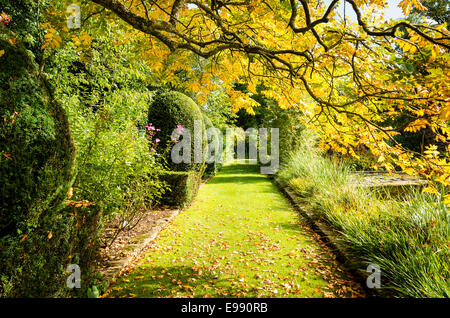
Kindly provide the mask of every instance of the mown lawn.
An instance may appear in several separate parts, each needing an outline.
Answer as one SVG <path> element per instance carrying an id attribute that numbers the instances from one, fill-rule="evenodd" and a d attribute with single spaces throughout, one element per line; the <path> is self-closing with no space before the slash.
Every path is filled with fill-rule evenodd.
<path id="1" fill-rule="evenodd" d="M 149 252 L 131 272 L 121 277 L 106 293 L 106 297 L 310 297 L 361 296 L 361 288 L 349 279 L 325 247 L 319 243 L 312 233 L 273 184 L 266 176 L 259 174 L 259 168 L 254 164 L 234 163 L 224 167 L 220 173 L 200 189 L 198 196 L 190 208 L 180 213 L 170 225 L 162 231 L 151 247 Z"/>

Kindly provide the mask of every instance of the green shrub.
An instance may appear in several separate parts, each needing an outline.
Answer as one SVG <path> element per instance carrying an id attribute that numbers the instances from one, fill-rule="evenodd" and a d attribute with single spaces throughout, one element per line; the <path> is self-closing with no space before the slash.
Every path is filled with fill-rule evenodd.
<path id="1" fill-rule="evenodd" d="M 6 14 L 11 18 L 10 22 L 5 26 L 15 33 L 15 36 L 20 38 L 20 42 L 33 52 L 38 63 L 42 60 L 43 53 L 41 49 L 42 41 L 44 38 L 44 31 L 39 26 L 42 20 L 42 15 L 46 10 L 50 2 L 49 0 L 42 0 L 38 1 L 34 0 L 2 0 L 0 3 L 0 13 L 4 12 Z"/>
<path id="2" fill-rule="evenodd" d="M 150 151 L 150 146 L 154 144 L 148 139 L 145 131 L 139 129 L 133 121 L 131 114 L 129 119 L 125 117 L 126 111 L 119 113 L 117 109 L 127 104 L 117 96 L 121 93 L 126 94 L 126 90 L 121 90 L 107 97 L 108 102 L 102 111 L 88 120 L 83 120 L 83 116 L 79 109 L 71 109 L 71 121 L 75 131 L 74 137 L 78 149 L 78 176 L 74 186 L 74 199 L 79 200 L 87 200 L 100 206 L 104 217 L 110 218 L 127 211 L 130 205 L 138 209 L 147 209 L 158 200 L 161 190 L 161 184 L 158 178 L 159 173 L 165 169 L 157 162 L 155 154 Z M 147 99 L 143 92 L 129 92 L 129 98 L 136 97 L 135 109 L 146 104 Z M 79 108 L 77 104 L 68 106 Z M 104 114 L 111 114 L 106 119 Z"/>
<path id="3" fill-rule="evenodd" d="M 6 52 L 0 59 L 2 67 L 0 71 L 0 187 L 0 234 L 13 233 L 18 228 L 30 225 L 37 225 L 40 216 L 47 211 L 54 211 L 59 208 L 64 199 L 73 179 L 75 150 L 70 134 L 66 115 L 61 105 L 53 100 L 50 92 L 45 86 L 45 81 L 36 76 L 38 68 L 29 52 L 20 45 L 13 45 L 8 41 L 12 35 L 4 28 L 0 26 L 0 48 Z"/>
<path id="4" fill-rule="evenodd" d="M 129 53 L 124 47 L 113 47 L 109 34 L 98 37 L 92 49 L 95 54 L 88 63 L 81 60 L 75 47 L 69 45 L 55 54 L 54 66 L 49 70 L 58 96 L 67 110 L 73 138 L 77 147 L 77 162 L 78 174 L 73 186 L 73 200 L 79 201 L 86 200 L 95 204 L 101 211 L 101 224 L 112 222 L 119 224 L 127 223 L 130 227 L 140 220 L 142 213 L 152 208 L 158 201 L 163 189 L 158 176 L 165 169 L 158 159 L 164 150 L 148 132 L 147 110 L 152 98 L 152 94 L 141 80 L 146 76 L 139 71 L 142 67 L 124 59 Z M 100 234 L 103 230 L 99 227 L 93 231 Z M 124 230 L 120 226 L 117 231 Z M 112 243 L 108 240 L 105 245 Z"/>
<path id="5" fill-rule="evenodd" d="M 216 174 L 220 169 L 222 165 L 222 163 L 217 161 L 218 160 L 214 160 L 214 161 L 210 163 L 206 163 L 205 173 L 204 171 L 203 177 L 206 178 L 210 177 Z M 202 113 L 204 125 L 206 130 L 210 128 L 214 128 L 214 127 L 211 121 L 208 116 L 204 113 Z M 212 137 L 211 141 L 208 141 L 207 150 L 208 152 L 209 150 L 209 145 L 212 144 L 212 147 L 218 150 L 219 148 L 219 141 Z"/>
<path id="6" fill-rule="evenodd" d="M 194 163 L 194 121 L 197 120 L 203 121 L 202 113 L 196 103 L 189 97 L 179 92 L 172 91 L 170 92 L 163 92 L 156 95 L 150 106 L 148 114 L 148 121 L 161 130 L 156 136 L 160 139 L 162 145 L 168 145 L 172 144 L 171 135 L 174 129 L 176 129 L 178 124 L 182 125 L 185 131 L 189 131 L 191 135 L 191 163 L 181 163 L 177 164 L 173 163 L 170 157 L 170 151 L 166 155 L 167 164 L 171 170 L 180 171 L 187 171 L 192 170 L 199 171 L 203 169 L 204 165 L 204 155 L 201 163 Z M 207 144 L 204 124 L 202 124 L 202 150 L 205 151 Z"/>
<path id="7" fill-rule="evenodd" d="M 161 201 L 161 203 L 171 206 L 176 207 L 185 207 L 192 202 L 196 195 L 198 191 L 201 180 L 201 173 L 194 171 L 169 171 L 162 175 L 161 178 L 169 187 L 171 189 L 166 192 Z"/>
<path id="8" fill-rule="evenodd" d="M 98 240 L 96 236 L 100 214 L 96 206 L 82 207 L 67 206 L 57 214 L 43 216 L 40 220 L 39 226 L 22 232 L 16 235 L 8 235 L 0 239 L 1 260 L 0 265 L 0 297 L 55 297 L 80 296 L 84 295 L 93 274 L 93 265 L 98 255 Z M 76 264 L 80 266 L 82 283 L 80 289 L 67 289 L 66 282 L 69 275 L 65 270 L 68 264 Z"/>
<path id="9" fill-rule="evenodd" d="M 6 51 L 0 58 L 0 119 L 0 290 L 0 296 L 6 297 L 17 296 L 38 296 L 45 297 L 59 295 L 65 292 L 65 277 L 64 268 L 69 262 L 68 255 L 74 244 L 73 226 L 75 217 L 62 211 L 67 193 L 74 179 L 75 163 L 75 148 L 72 141 L 65 112 L 61 104 L 54 99 L 46 81 L 38 76 L 38 68 L 31 53 L 20 44 L 12 44 L 9 39 L 15 37 L 5 28 L 0 25 L 0 49 Z M 85 221 L 90 221 L 81 213 Z"/>

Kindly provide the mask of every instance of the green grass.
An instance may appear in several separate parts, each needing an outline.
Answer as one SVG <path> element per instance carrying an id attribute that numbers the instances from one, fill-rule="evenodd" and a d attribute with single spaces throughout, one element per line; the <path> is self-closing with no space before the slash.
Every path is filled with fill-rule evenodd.
<path id="1" fill-rule="evenodd" d="M 347 291 L 347 296 L 357 292 L 357 285 L 346 280 L 342 271 L 324 247 L 315 240 L 312 233 L 301 221 L 283 196 L 266 176 L 259 174 L 259 169 L 256 165 L 236 163 L 226 166 L 209 182 L 200 189 L 198 196 L 190 208 L 181 212 L 171 224 L 162 231 L 146 256 L 131 273 L 120 278 L 107 292 L 107 297 L 320 297 L 334 295 L 344 295 L 343 289 Z"/>
<path id="2" fill-rule="evenodd" d="M 447 207 L 438 196 L 411 191 L 405 192 L 403 197 L 392 197 L 387 192 L 381 193 L 353 185 L 348 180 L 348 169 L 324 157 L 311 146 L 311 151 L 302 149 L 294 153 L 288 162 L 281 167 L 278 177 L 281 182 L 291 187 L 304 201 L 314 213 L 316 217 L 327 223 L 340 234 L 337 238 L 341 240 L 355 258 L 360 260 L 364 266 L 371 263 L 379 265 L 381 269 L 382 287 L 397 296 L 410 297 L 450 297 L 450 282 L 449 215 Z"/>

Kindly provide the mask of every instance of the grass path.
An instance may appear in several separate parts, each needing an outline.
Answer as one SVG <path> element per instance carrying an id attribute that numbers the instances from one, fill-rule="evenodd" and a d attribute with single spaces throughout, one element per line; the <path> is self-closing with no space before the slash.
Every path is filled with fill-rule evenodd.
<path id="1" fill-rule="evenodd" d="M 223 168 L 220 173 L 201 188 L 195 202 L 186 210 L 180 213 L 170 225 L 163 230 L 150 248 L 149 253 L 128 273 L 119 278 L 106 293 L 105 297 L 324 297 L 360 295 L 360 287 L 346 278 L 345 274 L 324 245 L 319 242 L 282 195 L 266 176 L 260 174 L 257 165 L 234 163 Z"/>

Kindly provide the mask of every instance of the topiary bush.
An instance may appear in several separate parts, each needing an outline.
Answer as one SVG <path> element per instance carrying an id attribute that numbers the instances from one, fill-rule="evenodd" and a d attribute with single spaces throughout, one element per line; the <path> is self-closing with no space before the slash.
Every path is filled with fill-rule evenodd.
<path id="1" fill-rule="evenodd" d="M 201 173 L 194 171 L 169 171 L 162 175 L 161 174 L 161 179 L 169 186 L 170 190 L 167 191 L 161 200 L 161 203 L 170 206 L 183 208 L 190 204 L 196 195 L 198 191 L 201 180 Z"/>
<path id="2" fill-rule="evenodd" d="M 45 214 L 40 218 L 38 226 L 27 230 L 20 230 L 20 234 L 3 236 L 0 240 L 0 297 L 62 297 L 75 296 L 82 297 L 86 295 L 86 290 L 93 279 L 94 273 L 93 269 L 94 261 L 98 259 L 98 240 L 96 236 L 100 215 L 96 206 L 83 207 L 67 206 L 63 210 Z M 67 289 L 66 282 L 69 275 L 65 270 L 68 264 L 80 265 L 81 271 L 81 289 Z"/>
<path id="3" fill-rule="evenodd" d="M 222 163 L 216 161 L 215 159 L 214 161 L 210 163 L 206 163 L 205 173 L 204 171 L 203 177 L 206 178 L 210 177 L 214 175 L 218 172 L 222 165 Z M 214 127 L 211 121 L 208 116 L 204 113 L 202 113 L 204 125 L 206 130 L 210 128 L 214 128 Z M 219 149 L 219 141 L 213 137 L 212 138 L 211 140 L 207 142 L 207 154 L 209 151 L 209 146 L 212 142 L 212 146 L 217 150 Z"/>
<path id="4" fill-rule="evenodd" d="M 175 143 L 171 139 L 172 131 L 177 128 L 177 125 L 181 125 L 184 129 L 183 131 L 189 131 L 191 135 L 191 163 L 180 163 L 176 164 L 172 162 L 170 151 L 166 153 L 165 158 L 168 166 L 171 170 L 178 171 L 189 171 L 191 170 L 200 171 L 204 169 L 204 155 L 201 163 L 194 163 L 194 121 L 197 120 L 204 122 L 201 111 L 197 104 L 189 97 L 179 92 L 173 91 L 169 92 L 161 92 L 156 95 L 150 106 L 148 115 L 149 123 L 162 130 L 156 136 L 161 140 L 160 144 L 168 146 Z M 202 148 L 205 152 L 207 145 L 204 123 L 202 123 Z"/>
<path id="5" fill-rule="evenodd" d="M 43 57 L 43 52 L 41 49 L 42 42 L 44 38 L 44 30 L 38 26 L 42 21 L 42 15 L 46 10 L 51 1 L 47 0 L 42 0 L 38 1 L 34 0 L 0 0 L 0 13 L 5 13 L 11 19 L 5 25 L 19 37 L 22 44 L 28 49 L 33 52 L 36 61 L 41 62 Z"/>
<path id="6" fill-rule="evenodd" d="M 46 81 L 38 75 L 38 67 L 31 52 L 24 47 L 11 31 L 0 26 L 0 92 L 0 296 L 54 296 L 64 289 L 64 267 L 69 260 L 68 255 L 72 245 L 74 216 L 61 212 L 68 191 L 73 181 L 75 173 L 75 148 L 72 141 L 65 112 L 61 105 L 55 101 Z"/>
<path id="7" fill-rule="evenodd" d="M 34 62 L 30 52 L 18 44 L 12 44 L 9 40 L 14 37 L 6 28 L 0 26 L 0 49 L 5 52 L 0 58 L 0 117 L 1 121 L 0 128 L 0 234 L 12 233 L 17 228 L 27 225 L 36 225 L 41 214 L 47 211 L 57 209 L 63 201 L 73 179 L 75 150 L 70 134 L 66 115 L 62 107 L 54 101 L 43 79 L 38 76 L 38 67 Z"/>

